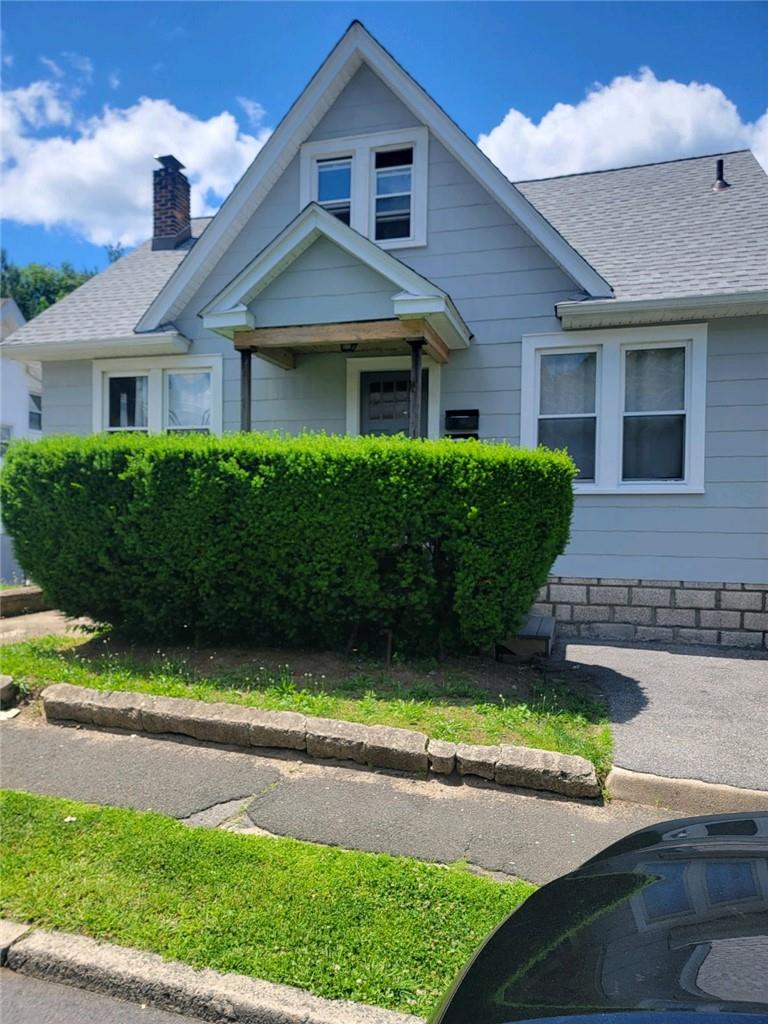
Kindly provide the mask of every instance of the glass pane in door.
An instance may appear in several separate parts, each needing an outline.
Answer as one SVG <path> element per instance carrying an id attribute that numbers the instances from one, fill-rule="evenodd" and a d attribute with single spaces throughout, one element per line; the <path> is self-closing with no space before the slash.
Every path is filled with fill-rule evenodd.
<path id="1" fill-rule="evenodd" d="M 360 434 L 389 435 L 401 433 L 408 434 L 409 424 L 410 400 L 409 394 L 410 376 L 408 369 L 400 371 L 385 371 L 365 372 L 360 375 Z M 422 371 L 421 435 L 427 437 L 428 408 L 428 369 Z"/>

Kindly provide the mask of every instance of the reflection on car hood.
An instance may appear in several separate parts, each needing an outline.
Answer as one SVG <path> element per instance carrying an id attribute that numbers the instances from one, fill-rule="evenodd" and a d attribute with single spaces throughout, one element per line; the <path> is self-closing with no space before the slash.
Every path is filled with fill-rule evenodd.
<path id="1" fill-rule="evenodd" d="M 615 1014 L 624 1011 L 698 1011 L 696 1021 L 705 1013 L 717 1013 L 758 1014 L 768 1020 L 768 814 L 734 815 L 673 821 L 635 833 L 612 846 L 574 872 L 542 888 L 505 921 L 485 943 L 432 1020 L 434 1024 L 508 1024 L 513 1021 L 580 1015 Z M 634 1013 L 624 1020 L 637 1021 Z"/>

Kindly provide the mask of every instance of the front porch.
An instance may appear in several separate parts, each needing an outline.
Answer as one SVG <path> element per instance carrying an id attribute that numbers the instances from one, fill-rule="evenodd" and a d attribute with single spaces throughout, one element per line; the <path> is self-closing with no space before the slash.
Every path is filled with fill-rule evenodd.
<path id="1" fill-rule="evenodd" d="M 430 404 L 434 404 L 439 393 L 434 385 L 425 387 L 426 379 L 425 358 L 437 368 L 449 360 L 449 349 L 437 332 L 423 319 L 404 320 L 387 320 L 240 330 L 233 332 L 233 344 L 240 353 L 241 395 L 240 429 L 245 432 L 252 430 L 252 401 L 253 357 L 260 358 L 287 371 L 295 370 L 302 356 L 311 353 L 340 353 L 349 356 L 347 388 L 347 432 L 399 432 L 402 428 L 412 439 L 429 435 Z M 367 396 L 363 393 L 361 376 L 377 374 L 391 374 L 391 397 L 382 389 L 378 392 L 391 408 L 382 408 L 382 425 L 395 425 L 398 429 L 366 430 L 365 405 L 360 406 L 361 399 L 375 395 L 375 390 Z M 407 381 L 398 373 L 403 356 L 408 360 Z M 390 381 L 367 382 L 374 388 L 377 383 L 385 388 Z M 351 359 L 353 355 L 367 358 Z"/>
<path id="2" fill-rule="evenodd" d="M 440 368 L 450 360 L 451 351 L 468 348 L 472 335 L 447 294 L 417 272 L 312 202 L 200 312 L 206 328 L 229 339 L 240 354 L 240 429 L 252 430 L 254 356 L 290 375 L 324 354 L 347 357 L 347 397 L 346 424 L 348 433 L 404 433 L 413 438 L 439 435 L 436 420 L 439 392 L 436 388 Z"/>

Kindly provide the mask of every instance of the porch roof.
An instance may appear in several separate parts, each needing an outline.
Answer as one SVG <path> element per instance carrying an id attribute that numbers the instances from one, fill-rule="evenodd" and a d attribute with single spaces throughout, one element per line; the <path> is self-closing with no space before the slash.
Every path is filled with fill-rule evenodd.
<path id="1" fill-rule="evenodd" d="M 356 346 L 371 352 L 408 352 L 407 339 L 423 338 L 427 352 L 440 362 L 445 362 L 451 349 L 467 348 L 472 335 L 446 292 L 316 204 L 311 202 L 294 220 L 203 308 L 200 314 L 205 327 L 229 338 L 240 349 L 248 348 L 286 368 L 293 368 L 296 353 L 302 351 L 339 351 L 340 346 Z M 391 316 L 330 323 L 259 325 L 258 296 L 320 238 L 324 238 L 392 284 Z"/>

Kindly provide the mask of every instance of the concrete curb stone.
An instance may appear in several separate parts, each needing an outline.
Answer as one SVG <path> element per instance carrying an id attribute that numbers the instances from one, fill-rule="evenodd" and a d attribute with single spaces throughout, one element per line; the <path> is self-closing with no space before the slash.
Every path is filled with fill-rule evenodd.
<path id="1" fill-rule="evenodd" d="M 149 698 L 141 694 L 113 691 L 109 696 L 109 700 L 105 701 L 92 698 L 90 702 L 92 721 L 94 725 L 107 728 L 119 728 L 131 731 L 139 731 L 143 729 L 143 708 L 149 704 Z"/>
<path id="2" fill-rule="evenodd" d="M 12 676 L 4 674 L 0 674 L 0 709 L 12 708 L 16 703 L 18 695 L 18 689 L 14 683 Z"/>
<path id="3" fill-rule="evenodd" d="M 593 764 L 581 758 L 528 748 L 454 743 L 428 738 L 424 733 L 387 726 L 372 726 L 281 711 L 267 711 L 234 704 L 215 703 L 121 691 L 108 692 L 65 684 L 52 684 L 41 694 L 46 714 L 50 721 L 70 722 L 158 734 L 178 734 L 202 741 L 242 747 L 264 747 L 306 750 L 310 756 L 353 761 L 363 765 L 420 774 L 430 771 L 448 776 L 456 769 L 462 775 L 475 775 L 500 784 L 554 791 L 564 796 L 597 797 L 601 794 Z"/>
<path id="4" fill-rule="evenodd" d="M 500 754 L 500 748 L 496 746 L 491 746 L 472 744 L 460 744 L 456 748 L 456 761 L 459 773 L 463 775 L 475 775 L 493 781 L 495 772 L 495 766 Z"/>
<path id="5" fill-rule="evenodd" d="M 656 805 L 694 815 L 760 811 L 768 811 L 768 791 L 747 789 L 693 779 L 671 778 L 633 771 L 616 766 L 609 773 L 606 780 L 606 792 L 610 798 L 649 805 Z"/>
<path id="6" fill-rule="evenodd" d="M 429 768 L 427 749 L 428 738 L 425 734 L 398 728 L 378 725 L 367 727 L 364 751 L 365 762 L 375 767 L 419 773 L 426 773 Z"/>
<path id="7" fill-rule="evenodd" d="M 456 767 L 456 744 L 452 742 L 435 739 L 430 739 L 427 748 L 430 768 L 434 773 L 448 775 L 452 774 Z"/>
<path id="8" fill-rule="evenodd" d="M 66 984 L 213 1022 L 229 1021 L 233 1024 L 423 1024 L 420 1018 L 357 1003 L 324 999 L 299 989 L 235 974 L 225 974 L 209 969 L 196 969 L 177 962 L 164 960 L 160 955 L 100 942 L 83 936 L 51 931 L 36 930 L 11 942 L 6 965 L 11 969 L 37 978 Z M 24 935 L 28 926 L 18 925 Z"/>
<path id="9" fill-rule="evenodd" d="M 173 698 L 158 696 L 150 696 L 142 707 L 142 727 L 144 731 L 151 733 L 174 733 L 194 737 L 194 728 L 199 702 L 184 698 Z M 47 714 L 46 690 L 42 695 Z"/>
<path id="10" fill-rule="evenodd" d="M 31 926 L 24 924 L 18 923 L 8 919 L 0 919 L 0 966 L 5 966 L 7 960 L 8 952 L 12 945 L 31 930 Z"/>
<path id="11" fill-rule="evenodd" d="M 263 711 L 256 709 L 249 709 L 251 717 L 249 741 L 252 746 L 284 748 L 299 750 L 306 750 L 306 717 L 300 713 L 288 711 Z"/>
<path id="12" fill-rule="evenodd" d="M 495 781 L 500 784 L 551 791 L 574 797 L 599 797 L 600 788 L 593 765 L 581 758 L 554 752 L 503 744 L 495 768 Z"/>
<path id="13" fill-rule="evenodd" d="M 63 683 L 58 683 L 47 687 L 43 692 L 43 699 L 46 715 L 49 720 L 78 722 L 84 724 L 93 724 L 93 716 L 94 704 L 102 702 L 105 695 L 100 691 Z"/>
<path id="14" fill-rule="evenodd" d="M 365 764 L 366 727 L 355 723 L 323 718 L 308 717 L 306 721 L 306 750 L 309 755 L 325 758 L 352 760 L 361 764 Z"/>

